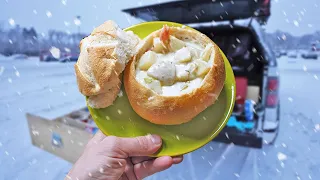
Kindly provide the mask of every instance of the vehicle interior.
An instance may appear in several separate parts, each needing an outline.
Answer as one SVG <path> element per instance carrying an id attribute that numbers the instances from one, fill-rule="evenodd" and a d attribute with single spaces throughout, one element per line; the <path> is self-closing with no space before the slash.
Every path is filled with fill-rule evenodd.
<path id="1" fill-rule="evenodd" d="M 263 71 L 265 64 L 263 60 L 263 57 L 256 44 L 256 40 L 252 33 L 248 29 L 240 28 L 201 28 L 201 27 L 196 29 L 198 29 L 212 39 L 220 48 L 224 52 L 228 59 L 233 69 L 234 73 L 236 77 L 237 89 L 237 98 L 236 105 L 234 111 L 241 113 L 241 106 L 244 102 L 248 93 L 246 87 L 262 87 L 263 83 Z M 250 94 L 252 96 L 259 96 L 256 103 L 260 103 L 260 97 L 262 93 L 261 88 L 258 93 L 254 95 Z"/>

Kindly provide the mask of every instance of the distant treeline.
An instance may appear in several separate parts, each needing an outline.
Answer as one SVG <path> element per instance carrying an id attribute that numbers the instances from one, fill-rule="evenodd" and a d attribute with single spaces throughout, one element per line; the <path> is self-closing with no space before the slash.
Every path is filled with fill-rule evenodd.
<path id="1" fill-rule="evenodd" d="M 301 36 L 294 36 L 289 33 L 280 31 L 277 31 L 273 33 L 267 33 L 266 36 L 267 37 L 266 39 L 270 45 L 276 49 L 306 49 L 310 50 L 312 47 L 312 45 L 316 45 L 319 46 L 320 44 L 320 31 L 316 32 L 312 34 L 308 34 Z"/>
<path id="2" fill-rule="evenodd" d="M 0 27 L 0 53 L 5 55 L 20 54 L 25 54 L 29 55 L 36 56 L 42 51 L 48 51 L 52 47 L 58 48 L 62 51 L 67 50 L 75 51 L 79 52 L 79 43 L 82 38 L 86 36 L 86 34 L 73 34 L 59 31 L 51 30 L 46 34 L 38 34 L 34 28 L 26 29 L 28 28 L 23 28 L 18 25 L 11 29 L 7 30 L 3 29 L 5 28 Z"/>
<path id="3" fill-rule="evenodd" d="M 52 47 L 58 48 L 62 51 L 66 50 L 70 50 L 74 52 L 79 52 L 79 43 L 81 39 L 88 35 L 86 34 L 70 33 L 59 31 L 54 30 L 50 30 L 47 34 L 42 34 L 38 33 L 34 28 L 26 29 L 28 28 L 23 28 L 18 25 L 14 26 L 16 27 L 6 30 L 0 26 L 0 53 L 6 55 L 18 54 L 37 55 L 42 51 L 48 51 Z M 312 49 L 312 44 L 316 44 L 320 45 L 320 31 L 314 33 L 301 36 L 294 36 L 289 33 L 280 31 L 275 32 L 266 34 L 267 38 L 266 39 L 270 45 L 276 49 Z"/>

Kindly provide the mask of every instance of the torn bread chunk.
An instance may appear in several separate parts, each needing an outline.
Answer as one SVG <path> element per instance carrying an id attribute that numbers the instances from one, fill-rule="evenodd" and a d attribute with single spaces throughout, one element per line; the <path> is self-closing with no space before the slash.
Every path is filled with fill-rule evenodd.
<path id="1" fill-rule="evenodd" d="M 136 54 L 136 47 L 141 40 L 132 32 L 124 32 L 114 21 L 106 21 L 106 22 L 94 29 L 90 35 L 81 40 L 80 45 L 80 54 L 77 62 L 75 65 L 75 69 L 78 87 L 80 92 L 84 95 L 88 97 L 88 105 L 94 108 L 104 108 L 112 104 L 120 90 L 121 83 L 120 76 L 129 60 Z"/>

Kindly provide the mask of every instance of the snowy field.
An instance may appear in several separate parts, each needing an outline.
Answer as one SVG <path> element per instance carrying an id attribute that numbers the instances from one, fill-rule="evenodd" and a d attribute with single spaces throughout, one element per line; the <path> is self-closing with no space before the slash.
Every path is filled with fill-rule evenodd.
<path id="1" fill-rule="evenodd" d="M 281 78 L 281 119 L 280 134 L 274 146 L 266 146 L 262 149 L 253 149 L 213 142 L 198 150 L 185 156 L 184 162 L 149 178 L 154 180 L 175 179 L 216 180 L 220 179 L 227 180 L 239 179 L 244 180 L 291 180 L 320 179 L 320 129 L 319 125 L 320 121 L 320 60 L 304 60 L 300 58 L 294 59 L 284 57 L 279 59 L 279 71 Z M 53 117 L 64 114 L 72 110 L 80 108 L 85 105 L 84 97 L 78 92 L 73 69 L 73 63 L 40 63 L 36 57 L 28 60 L 10 60 L 6 58 L 0 57 L 0 128 L 0 180 L 31 179 L 51 180 L 62 179 L 73 165 L 36 147 L 32 146 L 28 131 L 27 122 L 25 116 L 26 112 L 41 114 Z"/>

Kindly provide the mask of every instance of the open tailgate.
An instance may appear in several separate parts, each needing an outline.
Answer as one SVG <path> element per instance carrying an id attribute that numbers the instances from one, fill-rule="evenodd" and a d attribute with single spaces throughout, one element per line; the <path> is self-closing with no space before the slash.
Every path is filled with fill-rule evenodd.
<path id="1" fill-rule="evenodd" d="M 270 16 L 270 0 L 185 0 L 181 1 L 176 1 L 165 3 L 156 4 L 152 5 L 134 8 L 124 9 L 123 11 L 135 17 L 142 19 L 146 21 L 154 21 L 158 20 L 163 21 L 171 21 L 184 24 L 216 21 L 232 20 L 248 18 L 253 17 L 259 17 L 264 18 Z"/>

